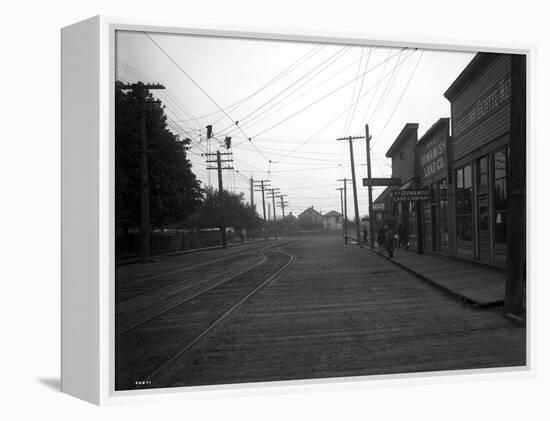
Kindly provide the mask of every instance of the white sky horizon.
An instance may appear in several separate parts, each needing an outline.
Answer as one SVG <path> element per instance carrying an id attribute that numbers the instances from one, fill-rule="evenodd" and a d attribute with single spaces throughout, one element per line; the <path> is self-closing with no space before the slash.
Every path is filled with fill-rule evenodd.
<path id="1" fill-rule="evenodd" d="M 339 178 L 351 178 L 349 144 L 335 139 L 346 136 L 364 136 L 364 126 L 368 122 L 371 138 L 372 177 L 391 177 L 391 160 L 384 155 L 406 123 L 419 123 L 419 139 L 439 118 L 450 117 L 450 104 L 442 95 L 471 60 L 476 53 L 311 43 L 119 31 L 117 35 L 117 80 L 131 83 L 138 81 L 162 83 L 166 88 L 152 93 L 165 104 L 171 130 L 192 140 L 189 156 L 194 172 L 203 185 L 217 186 L 217 172 L 206 170 L 204 152 L 226 151 L 222 144 L 225 136 L 231 136 L 235 171 L 223 171 L 224 189 L 244 193 L 246 202 L 250 200 L 249 178 L 271 180 L 271 186 L 278 188 L 289 203 L 285 211 L 298 215 L 311 206 L 324 214 L 332 210 L 340 212 Z M 362 186 L 362 178 L 366 177 L 366 145 L 363 139 L 354 141 L 354 154 L 360 217 L 368 214 L 368 189 Z M 354 219 L 352 186 L 348 184 L 348 219 Z M 213 125 L 215 139 L 205 140 L 205 125 Z M 261 215 L 261 193 L 255 192 L 254 200 Z M 373 199 L 383 191 L 384 187 L 373 188 Z"/>

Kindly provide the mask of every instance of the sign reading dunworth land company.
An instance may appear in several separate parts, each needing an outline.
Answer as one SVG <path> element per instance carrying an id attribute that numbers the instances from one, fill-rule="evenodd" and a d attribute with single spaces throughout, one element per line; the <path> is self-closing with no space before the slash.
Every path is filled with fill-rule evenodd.
<path id="1" fill-rule="evenodd" d="M 430 194 L 428 190 L 403 190 L 399 191 L 393 191 L 392 196 L 393 200 L 397 202 L 412 201 L 425 201 L 430 200 Z"/>
<path id="2" fill-rule="evenodd" d="M 397 178 L 363 178 L 363 186 L 397 186 L 401 185 L 401 179 Z"/>

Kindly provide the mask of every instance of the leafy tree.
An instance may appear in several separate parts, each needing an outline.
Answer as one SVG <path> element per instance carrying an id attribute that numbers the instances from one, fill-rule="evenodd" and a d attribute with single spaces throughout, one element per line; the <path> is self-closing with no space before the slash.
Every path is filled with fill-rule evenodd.
<path id="1" fill-rule="evenodd" d="M 140 133 L 140 114 L 142 105 L 145 110 L 145 119 L 146 123 L 150 195 L 150 206 L 151 224 L 155 227 L 163 227 L 168 224 L 181 222 L 187 219 L 202 202 L 202 189 L 193 172 L 186 154 L 190 140 L 180 138 L 168 130 L 164 110 L 160 102 L 154 100 L 149 92 L 146 96 L 144 105 L 135 91 L 122 89 L 122 85 L 117 83 L 115 91 L 115 190 L 116 222 L 118 227 L 140 226 L 140 164 L 141 160 Z"/>
<path id="2" fill-rule="evenodd" d="M 231 226 L 235 228 L 258 229 L 261 225 L 261 220 L 257 215 L 255 209 L 248 204 L 244 202 L 244 194 L 225 191 L 224 190 L 220 196 L 219 191 L 208 187 L 205 191 L 205 196 L 201 204 L 196 213 L 191 216 L 187 222 L 187 226 L 201 229 L 219 227 L 221 223 L 220 198 L 223 203 L 223 208 L 226 226 Z"/>

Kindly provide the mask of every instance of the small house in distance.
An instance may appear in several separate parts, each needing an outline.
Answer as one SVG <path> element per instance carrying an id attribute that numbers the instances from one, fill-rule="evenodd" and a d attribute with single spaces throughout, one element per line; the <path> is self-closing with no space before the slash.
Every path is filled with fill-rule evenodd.
<path id="1" fill-rule="evenodd" d="M 311 206 L 301 213 L 299 214 L 298 219 L 301 222 L 307 223 L 308 222 L 314 224 L 322 224 L 323 220 L 322 214 L 319 212 L 315 210 L 313 206 Z"/>
<path id="2" fill-rule="evenodd" d="M 322 216 L 323 225 L 325 229 L 332 231 L 340 232 L 342 229 L 343 218 L 341 213 L 332 210 L 329 212 Z"/>
<path id="3" fill-rule="evenodd" d="M 298 219 L 291 211 L 289 214 L 284 217 L 284 220 L 288 222 L 297 222 L 298 220 Z"/>

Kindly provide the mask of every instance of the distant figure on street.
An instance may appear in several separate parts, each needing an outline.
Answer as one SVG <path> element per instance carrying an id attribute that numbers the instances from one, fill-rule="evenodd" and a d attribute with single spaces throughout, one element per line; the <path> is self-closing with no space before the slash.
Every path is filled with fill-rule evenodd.
<path id="1" fill-rule="evenodd" d="M 243 229 L 245 228 L 241 229 L 240 233 L 240 237 L 241 243 L 244 243 L 245 237 L 245 229 Z"/>
<path id="2" fill-rule="evenodd" d="M 346 232 L 344 235 L 345 244 L 348 244 L 348 235 Z"/>
<path id="3" fill-rule="evenodd" d="M 368 239 L 368 232 L 366 227 L 363 227 L 362 234 L 363 242 L 366 243 L 367 243 Z"/>
<path id="4" fill-rule="evenodd" d="M 385 238 L 385 228 L 383 225 L 379 230 L 377 236 L 377 240 L 379 248 L 379 253 L 383 255 L 384 253 L 384 248 L 386 239 Z"/>
<path id="5" fill-rule="evenodd" d="M 390 258 L 393 258 L 394 244 L 394 236 L 395 234 L 391 223 L 389 223 L 386 230 L 385 234 L 386 244 L 386 249 Z"/>

